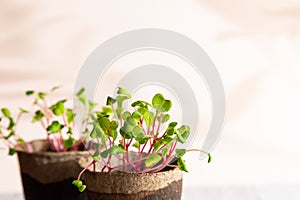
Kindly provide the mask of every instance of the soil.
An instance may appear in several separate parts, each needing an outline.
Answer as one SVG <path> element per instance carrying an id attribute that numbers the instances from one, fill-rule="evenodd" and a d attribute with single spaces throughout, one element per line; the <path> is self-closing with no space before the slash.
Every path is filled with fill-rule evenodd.
<path id="1" fill-rule="evenodd" d="M 18 152 L 18 156 L 24 192 L 26 200 L 74 200 L 86 200 L 86 192 L 80 193 L 76 187 L 71 182 L 78 177 L 77 176 L 82 169 L 78 164 L 78 160 L 83 157 L 87 158 L 90 157 L 90 153 L 85 151 L 75 151 L 55 153 L 57 152 L 45 151 L 50 148 L 45 140 L 36 140 L 32 142 L 34 153 Z"/>
<path id="2" fill-rule="evenodd" d="M 39 182 L 27 175 L 23 173 L 21 173 L 24 191 L 24 194 L 26 198 L 26 200 L 69 200 L 67 199 L 74 200 L 87 200 L 87 197 L 86 192 L 80 193 L 77 188 L 73 185 L 72 184 L 73 179 L 69 179 L 55 183 L 45 184 L 43 184 Z"/>

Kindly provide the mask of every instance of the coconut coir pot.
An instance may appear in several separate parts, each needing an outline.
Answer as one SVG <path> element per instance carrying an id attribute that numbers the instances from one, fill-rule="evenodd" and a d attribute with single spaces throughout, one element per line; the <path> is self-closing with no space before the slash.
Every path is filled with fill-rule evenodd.
<path id="1" fill-rule="evenodd" d="M 78 163 L 79 158 L 88 158 L 91 154 L 86 151 L 54 152 L 48 152 L 49 146 L 48 142 L 45 140 L 36 140 L 30 143 L 33 145 L 34 153 L 18 152 L 18 156 L 23 186 L 24 193 L 26 200 L 64 200 L 68 199 L 77 200 L 86 200 L 86 193 L 80 193 L 72 184 L 72 179 L 73 181 L 82 169 Z"/>
<path id="2" fill-rule="evenodd" d="M 160 172 L 154 173 L 145 173 L 141 174 L 137 173 L 132 173 L 116 171 L 113 171 L 109 173 L 99 171 L 100 167 L 96 167 L 97 170 L 94 172 L 92 168 L 87 170 L 83 175 L 82 179 L 87 186 L 87 195 L 89 200 L 163 200 L 180 200 L 182 191 L 182 171 L 176 168 L 172 168 L 168 167 Z M 81 159 L 80 164 L 84 163 Z"/>

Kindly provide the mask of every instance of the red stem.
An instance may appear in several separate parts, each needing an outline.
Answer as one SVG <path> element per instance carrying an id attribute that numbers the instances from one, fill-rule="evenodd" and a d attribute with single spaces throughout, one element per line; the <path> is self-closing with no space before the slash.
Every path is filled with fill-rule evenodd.
<path id="1" fill-rule="evenodd" d="M 144 152 L 144 148 L 145 148 L 148 142 L 148 139 L 145 144 L 144 144 L 142 148 L 141 153 Z"/>
<path id="2" fill-rule="evenodd" d="M 80 173 L 77 178 L 77 180 L 81 180 L 80 179 L 82 175 L 88 168 L 96 163 L 97 162 L 93 160 L 90 164 L 85 167 Z"/>

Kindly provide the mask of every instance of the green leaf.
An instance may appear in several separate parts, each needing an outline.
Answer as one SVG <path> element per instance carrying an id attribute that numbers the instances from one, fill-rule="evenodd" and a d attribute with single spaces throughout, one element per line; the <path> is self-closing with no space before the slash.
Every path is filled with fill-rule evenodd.
<path id="1" fill-rule="evenodd" d="M 79 192 L 83 192 L 86 188 L 86 185 L 82 185 L 79 189 Z"/>
<path id="2" fill-rule="evenodd" d="M 98 119 L 100 127 L 101 127 L 104 132 L 108 132 L 106 131 L 108 130 L 110 126 L 110 122 L 108 118 L 104 117 L 103 117 L 99 119 Z"/>
<path id="3" fill-rule="evenodd" d="M 9 120 L 9 124 L 7 128 L 9 130 L 13 130 L 13 129 L 15 125 L 14 119 L 10 117 Z"/>
<path id="4" fill-rule="evenodd" d="M 116 99 L 118 106 L 118 107 L 122 107 L 124 101 L 130 98 L 126 97 L 128 96 L 124 96 L 118 95 L 116 98 Z"/>
<path id="5" fill-rule="evenodd" d="M 145 113 L 146 111 L 147 113 L 148 109 L 147 107 L 140 107 L 136 110 L 142 115 L 146 114 Z"/>
<path id="6" fill-rule="evenodd" d="M 90 135 L 90 137 L 94 139 L 98 137 L 96 129 L 96 125 L 91 132 Z"/>
<path id="7" fill-rule="evenodd" d="M 108 154 L 113 155 L 119 154 L 123 154 L 127 152 L 126 151 L 123 147 L 118 145 L 118 146 L 115 145 L 113 146 L 109 149 L 108 150 Z"/>
<path id="8" fill-rule="evenodd" d="M 190 130 L 189 126 L 184 125 L 182 126 L 178 129 L 174 131 L 175 135 L 176 133 L 177 139 L 180 143 L 185 143 L 190 134 Z"/>
<path id="9" fill-rule="evenodd" d="M 176 154 L 177 157 L 181 157 L 186 153 L 186 149 L 177 149 L 175 150 Z"/>
<path id="10" fill-rule="evenodd" d="M 171 137 L 167 135 L 163 137 L 162 142 L 163 144 L 167 144 L 171 143 L 174 139 Z"/>
<path id="11" fill-rule="evenodd" d="M 9 148 L 9 153 L 7 153 L 11 156 L 15 154 L 16 150 L 13 148 Z"/>
<path id="12" fill-rule="evenodd" d="M 136 101 L 132 103 L 131 106 L 134 107 L 138 106 L 141 107 L 145 107 L 144 103 L 141 101 Z"/>
<path id="13" fill-rule="evenodd" d="M 98 151 L 100 149 L 102 145 L 98 143 L 94 143 L 94 145 L 93 146 L 96 151 Z"/>
<path id="14" fill-rule="evenodd" d="M 6 118 L 10 118 L 11 116 L 10 112 L 8 108 L 2 108 L 1 111 Z"/>
<path id="15" fill-rule="evenodd" d="M 64 104 L 66 101 L 67 100 L 62 100 L 58 102 L 50 107 L 50 108 L 52 111 L 56 116 L 60 116 L 64 114 L 65 108 Z"/>
<path id="16" fill-rule="evenodd" d="M 176 127 L 178 123 L 176 122 L 172 122 L 168 125 L 168 129 L 171 128 L 175 128 Z"/>
<path id="17" fill-rule="evenodd" d="M 175 129 L 174 132 L 177 137 L 177 141 L 179 141 L 181 143 L 185 143 L 186 139 L 183 138 L 181 134 L 180 134 L 178 130 Z"/>
<path id="18" fill-rule="evenodd" d="M 88 104 L 87 103 L 86 94 L 86 92 L 84 88 L 82 88 L 77 92 L 76 96 L 77 95 L 79 101 L 84 105 Z"/>
<path id="19" fill-rule="evenodd" d="M 188 170 L 186 166 L 185 162 L 182 157 L 179 157 L 177 163 L 179 169 L 183 171 L 188 172 Z"/>
<path id="20" fill-rule="evenodd" d="M 68 124 L 69 124 L 74 120 L 75 116 L 75 115 L 72 109 L 67 109 L 66 113 L 67 119 Z"/>
<path id="21" fill-rule="evenodd" d="M 187 131 L 190 131 L 190 127 L 186 125 L 183 125 L 177 130 L 182 134 Z"/>
<path id="22" fill-rule="evenodd" d="M 45 94 L 47 93 L 39 92 L 37 96 L 39 99 L 45 99 L 43 98 L 47 95 Z"/>
<path id="23" fill-rule="evenodd" d="M 182 135 L 182 137 L 185 139 L 183 140 L 187 140 L 190 134 L 190 132 L 189 131 L 185 131 Z"/>
<path id="24" fill-rule="evenodd" d="M 18 138 L 17 141 L 20 145 L 25 147 L 26 146 L 26 142 L 21 138 Z"/>
<path id="25" fill-rule="evenodd" d="M 162 149 L 162 156 L 165 157 L 166 157 L 169 152 L 169 148 L 167 147 L 166 147 Z"/>
<path id="26" fill-rule="evenodd" d="M 123 110 L 123 102 L 129 98 L 127 96 L 123 96 L 119 95 L 116 97 L 117 104 L 116 113 L 119 119 L 121 119 Z"/>
<path id="27" fill-rule="evenodd" d="M 47 127 L 47 131 L 49 131 L 51 133 L 57 133 L 61 131 L 61 130 L 64 126 L 57 121 L 54 121 L 51 123 L 52 124 Z"/>
<path id="28" fill-rule="evenodd" d="M 141 114 L 138 112 L 136 111 L 132 113 L 132 117 L 135 121 L 139 121 L 141 118 Z"/>
<path id="29" fill-rule="evenodd" d="M 69 127 L 67 132 L 68 134 L 72 134 L 73 132 L 73 131 L 72 127 Z"/>
<path id="30" fill-rule="evenodd" d="M 53 92 L 61 88 L 61 86 L 56 86 L 52 87 L 50 91 Z"/>
<path id="31" fill-rule="evenodd" d="M 169 100 L 165 100 L 164 104 L 162 105 L 163 109 L 164 112 L 168 112 L 171 108 L 172 106 L 172 102 Z"/>
<path id="32" fill-rule="evenodd" d="M 118 124 L 117 121 L 114 120 L 110 122 L 110 126 L 109 129 L 112 130 L 116 130 L 118 128 Z"/>
<path id="33" fill-rule="evenodd" d="M 123 117 L 121 115 L 123 111 L 123 108 L 120 106 L 119 105 L 116 109 L 116 113 L 119 120 L 120 119 Z"/>
<path id="34" fill-rule="evenodd" d="M 141 127 L 138 125 L 136 125 L 135 127 L 134 125 L 133 132 L 136 138 L 137 137 L 145 135 L 144 134 L 142 127 Z"/>
<path id="35" fill-rule="evenodd" d="M 80 192 L 82 192 L 86 189 L 86 185 L 83 185 L 83 184 L 81 180 L 75 180 L 71 183 L 76 186 Z"/>
<path id="36" fill-rule="evenodd" d="M 92 132 L 91 133 L 91 137 L 94 138 L 100 138 L 101 140 L 102 146 L 103 144 L 106 149 L 107 145 L 106 144 L 107 140 L 107 136 L 101 128 L 100 126 L 95 126 Z"/>
<path id="37" fill-rule="evenodd" d="M 127 118 L 125 123 L 126 123 L 131 126 L 136 126 L 137 124 L 135 120 L 134 120 L 130 117 Z"/>
<path id="38" fill-rule="evenodd" d="M 98 136 L 101 140 L 102 146 L 103 144 L 106 149 L 107 136 L 102 129 L 98 126 L 97 125 L 96 130 Z"/>
<path id="39" fill-rule="evenodd" d="M 134 127 L 138 124 L 130 117 L 128 117 L 124 123 L 123 127 L 121 127 L 120 132 L 122 136 L 126 139 L 130 139 L 134 137 L 133 133 Z"/>
<path id="40" fill-rule="evenodd" d="M 123 88 L 119 87 L 117 93 L 117 94 L 121 94 L 126 96 L 126 97 L 130 99 L 131 97 L 130 93 L 129 93 Z"/>
<path id="41" fill-rule="evenodd" d="M 76 140 L 77 139 L 75 139 L 71 137 L 70 136 L 67 140 L 63 140 L 63 143 L 64 147 L 68 148 L 68 149 L 73 147 L 73 145 Z"/>
<path id="42" fill-rule="evenodd" d="M 162 159 L 160 155 L 156 154 L 152 154 L 146 159 L 145 164 L 146 167 L 150 167 L 156 164 Z"/>
<path id="43" fill-rule="evenodd" d="M 102 113 L 106 114 L 104 115 L 109 115 L 113 113 L 113 111 L 111 107 L 109 106 L 103 106 L 102 109 Z"/>
<path id="44" fill-rule="evenodd" d="M 144 144 L 148 139 L 148 138 L 144 133 L 142 128 L 138 125 L 134 127 L 133 131 L 135 139 L 135 140 L 139 142 L 139 144 Z"/>
<path id="45" fill-rule="evenodd" d="M 12 131 L 9 133 L 10 134 L 5 137 L 6 141 L 7 140 L 13 136 L 14 135 L 16 134 L 14 133 L 16 132 Z"/>
<path id="46" fill-rule="evenodd" d="M 139 143 L 137 140 L 132 146 L 136 148 L 138 148 L 140 144 Z"/>
<path id="47" fill-rule="evenodd" d="M 134 127 L 134 125 L 130 125 L 127 121 L 125 121 L 123 127 L 122 126 L 120 130 L 124 132 L 125 133 L 132 132 Z"/>
<path id="48" fill-rule="evenodd" d="M 160 111 L 165 101 L 165 99 L 163 95 L 159 93 L 155 95 L 152 99 L 152 104 L 154 108 L 158 111 Z"/>
<path id="49" fill-rule="evenodd" d="M 188 138 L 190 134 L 190 127 L 185 125 L 182 125 L 178 130 L 184 141 L 186 141 Z"/>
<path id="50" fill-rule="evenodd" d="M 82 88 L 75 94 L 78 96 L 86 95 L 85 94 L 85 90 L 86 89 Z"/>
<path id="51" fill-rule="evenodd" d="M 119 141 L 119 145 L 122 145 L 123 144 L 123 140 L 121 138 Z"/>
<path id="52" fill-rule="evenodd" d="M 172 136 L 174 134 L 175 130 L 174 128 L 168 128 L 167 131 L 166 135 L 168 136 Z"/>
<path id="53" fill-rule="evenodd" d="M 71 183 L 77 187 L 81 187 L 83 184 L 81 180 L 75 180 Z"/>
<path id="54" fill-rule="evenodd" d="M 110 133 L 110 135 L 113 139 L 114 140 L 117 138 L 118 134 L 119 133 L 115 130 L 111 130 Z"/>
<path id="55" fill-rule="evenodd" d="M 154 146 L 154 151 L 157 151 L 163 144 L 162 140 L 157 140 L 154 145 L 153 148 Z"/>
<path id="56" fill-rule="evenodd" d="M 133 133 L 131 132 L 126 131 L 126 129 L 124 126 L 120 129 L 120 133 L 122 137 L 126 139 L 130 139 L 134 137 Z"/>
<path id="57" fill-rule="evenodd" d="M 28 111 L 22 108 L 19 108 L 19 111 L 22 113 L 28 113 Z"/>
<path id="58" fill-rule="evenodd" d="M 169 111 L 172 106 L 172 102 L 169 100 L 165 100 L 165 99 L 162 94 L 159 94 L 159 93 L 155 95 L 152 100 L 152 104 L 155 109 L 159 112 L 165 112 Z"/>
<path id="59" fill-rule="evenodd" d="M 89 105 L 89 112 L 93 111 L 94 109 L 97 105 L 98 104 L 90 100 L 88 101 Z"/>
<path id="60" fill-rule="evenodd" d="M 210 153 L 206 154 L 208 155 L 208 163 L 210 163 L 212 159 L 212 157 Z"/>
<path id="61" fill-rule="evenodd" d="M 116 101 L 117 100 L 109 96 L 107 98 L 106 105 L 113 105 Z"/>
<path id="62" fill-rule="evenodd" d="M 93 155 L 92 157 L 94 161 L 99 161 L 101 159 L 100 156 L 97 155 Z"/>
<path id="63" fill-rule="evenodd" d="M 44 117 L 44 115 L 42 111 L 41 110 L 37 110 L 35 113 L 35 114 L 32 120 L 33 123 L 38 121 Z"/>
<path id="64" fill-rule="evenodd" d="M 144 114 L 144 120 L 146 124 L 147 127 L 151 126 L 154 120 L 154 116 L 155 116 L 153 112 L 147 110 Z"/>
<path id="65" fill-rule="evenodd" d="M 162 123 L 163 123 L 167 122 L 170 118 L 170 115 L 168 114 L 164 114 L 166 115 L 163 115 L 162 119 Z"/>
<path id="66" fill-rule="evenodd" d="M 122 119 L 125 121 L 128 117 L 131 117 L 131 113 L 129 111 L 125 111 L 122 115 Z"/>
<path id="67" fill-rule="evenodd" d="M 149 139 L 146 135 L 142 134 L 134 139 L 136 139 L 136 142 L 137 140 L 139 144 L 145 144 L 148 140 Z M 142 137 L 140 136 L 143 135 Z"/>
<path id="68" fill-rule="evenodd" d="M 29 90 L 24 93 L 28 96 L 35 94 L 34 93 L 34 91 L 33 90 Z"/>
<path id="69" fill-rule="evenodd" d="M 99 119 L 103 117 L 108 117 L 110 116 L 105 113 L 97 111 L 95 111 L 97 118 L 98 119 Z M 94 119 L 94 116 L 93 117 Z"/>
<path id="70" fill-rule="evenodd" d="M 109 151 L 107 150 L 105 150 L 101 152 L 100 155 L 102 158 L 107 158 Z"/>

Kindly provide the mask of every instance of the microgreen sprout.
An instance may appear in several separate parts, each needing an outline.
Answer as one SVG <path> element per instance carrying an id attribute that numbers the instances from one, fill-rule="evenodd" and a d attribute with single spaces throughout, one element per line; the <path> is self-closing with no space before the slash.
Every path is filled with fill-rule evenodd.
<path id="1" fill-rule="evenodd" d="M 131 103 L 131 108 L 125 109 L 124 102 L 131 99 L 131 95 L 123 88 L 118 88 L 117 95 L 115 98 L 107 97 L 106 105 L 102 107 L 102 112 L 96 112 L 97 118 L 94 123 L 94 127 L 89 136 L 94 140 L 94 151 L 92 162 L 82 170 L 77 179 L 72 183 L 78 187 L 79 191 L 83 191 L 86 187 L 80 179 L 83 172 L 99 161 L 103 165 L 102 172 L 109 172 L 116 170 L 139 173 L 152 173 L 162 171 L 166 166 L 177 167 L 183 171 L 188 171 L 187 167 L 183 158 L 186 152 L 193 151 L 199 151 L 208 155 L 208 162 L 211 162 L 211 155 L 207 152 L 197 149 L 181 149 L 177 148 L 177 143 L 185 143 L 190 134 L 190 127 L 186 125 L 180 125 L 176 122 L 168 122 L 171 118 L 168 112 L 172 106 L 172 102 L 159 93 L 153 96 L 151 104 L 141 99 Z M 175 166 L 170 164 L 176 162 Z"/>
<path id="2" fill-rule="evenodd" d="M 67 108 L 67 99 L 60 99 L 54 103 L 50 103 L 47 97 L 60 88 L 56 86 L 51 89 L 49 93 L 31 90 L 26 91 L 24 95 L 33 97 L 33 105 L 34 113 L 31 122 L 40 124 L 46 133 L 47 140 L 51 147 L 50 151 L 61 152 L 78 150 L 83 140 L 87 137 L 83 133 L 81 138 L 76 138 L 74 133 L 75 127 L 75 112 L 73 108 Z M 9 109 L 7 108 L 2 108 L 0 118 L 0 139 L 9 145 L 9 155 L 13 155 L 16 151 L 16 149 L 31 153 L 33 151 L 32 146 L 24 141 L 20 136 L 16 134 L 16 128 L 23 114 L 30 114 L 27 110 L 20 108 L 19 113 L 16 118 L 13 118 Z M 86 99 L 85 89 L 81 89 L 77 94 L 77 97 L 83 108 L 88 111 L 86 117 L 82 121 L 82 132 L 87 133 L 87 126 L 93 122 L 94 109 L 97 105 L 93 102 Z"/>

